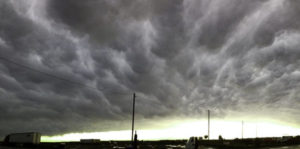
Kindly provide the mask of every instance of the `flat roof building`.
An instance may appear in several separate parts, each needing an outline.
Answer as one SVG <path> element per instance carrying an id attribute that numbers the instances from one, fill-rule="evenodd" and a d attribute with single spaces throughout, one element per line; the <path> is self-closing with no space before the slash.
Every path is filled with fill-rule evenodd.
<path id="1" fill-rule="evenodd" d="M 7 143 L 14 143 L 31 144 L 38 144 L 40 143 L 41 135 L 40 133 L 36 132 L 27 132 L 23 133 L 13 133 L 6 136 L 4 142 Z"/>

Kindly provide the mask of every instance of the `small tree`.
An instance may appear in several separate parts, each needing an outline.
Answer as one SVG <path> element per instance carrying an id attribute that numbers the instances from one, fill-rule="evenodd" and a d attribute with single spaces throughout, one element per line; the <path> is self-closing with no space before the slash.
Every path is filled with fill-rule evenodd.
<path id="1" fill-rule="evenodd" d="M 208 139 L 208 135 L 205 135 L 204 138 L 207 139 Z"/>

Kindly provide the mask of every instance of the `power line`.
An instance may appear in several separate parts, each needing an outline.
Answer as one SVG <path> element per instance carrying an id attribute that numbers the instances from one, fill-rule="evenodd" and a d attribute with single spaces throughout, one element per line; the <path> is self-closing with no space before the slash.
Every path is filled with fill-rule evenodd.
<path id="1" fill-rule="evenodd" d="M 64 81 L 74 85 L 80 86 L 88 88 L 99 91 L 99 90 L 104 91 L 109 89 L 101 89 L 90 86 L 87 85 L 79 82 L 69 80 L 52 74 L 44 72 L 45 71 L 41 71 L 37 69 L 33 68 L 23 64 L 18 63 L 12 60 L 0 56 L 0 59 L 6 62 L 8 62 L 20 67 L 22 67 L 29 70 L 42 74 L 46 76 L 54 78 L 58 80 Z M 132 94 L 130 93 L 113 92 L 109 92 L 111 93 L 123 95 L 127 94 L 126 95 Z"/>

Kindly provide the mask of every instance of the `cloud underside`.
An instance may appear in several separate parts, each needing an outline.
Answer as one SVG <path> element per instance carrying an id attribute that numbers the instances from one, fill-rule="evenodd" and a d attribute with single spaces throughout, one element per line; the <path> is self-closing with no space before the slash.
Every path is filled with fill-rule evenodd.
<path id="1" fill-rule="evenodd" d="M 289 0 L 229 0 L 225 1 L 211 0 L 170 0 L 150 1 L 144 0 L 126 1 L 118 0 L 114 1 L 106 0 L 101 1 L 87 0 L 83 2 L 79 0 L 11 0 L 0 2 L 0 135 L 21 131 L 38 131 L 50 135 L 74 132 L 118 130 L 128 129 L 132 106 L 132 92 L 137 94 L 136 105 L 137 117 L 147 122 L 157 118 L 163 119 L 188 117 L 192 118 L 204 116 L 207 109 L 211 109 L 216 117 L 223 118 L 230 116 L 229 112 L 247 116 L 268 117 L 296 124 L 300 122 L 299 116 L 300 54 L 300 15 L 300 2 Z"/>

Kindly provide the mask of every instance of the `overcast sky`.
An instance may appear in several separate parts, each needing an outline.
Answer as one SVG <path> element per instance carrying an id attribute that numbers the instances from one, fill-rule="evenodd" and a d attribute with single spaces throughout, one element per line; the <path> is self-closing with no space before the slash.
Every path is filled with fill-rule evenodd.
<path id="1" fill-rule="evenodd" d="M 211 109 L 214 116 L 221 119 L 251 117 L 274 119 L 296 125 L 300 124 L 300 27 L 300 1 L 289 0 L 142 0 L 5 0 L 0 0 L 0 136 L 13 132 L 38 131 L 47 135 L 56 135 L 74 132 L 93 132 L 130 129 L 131 108 L 133 91 L 137 94 L 136 104 L 137 118 L 140 122 L 140 128 L 157 127 L 150 123 L 155 119 L 167 120 L 187 118 L 205 118 L 207 108 Z"/>

